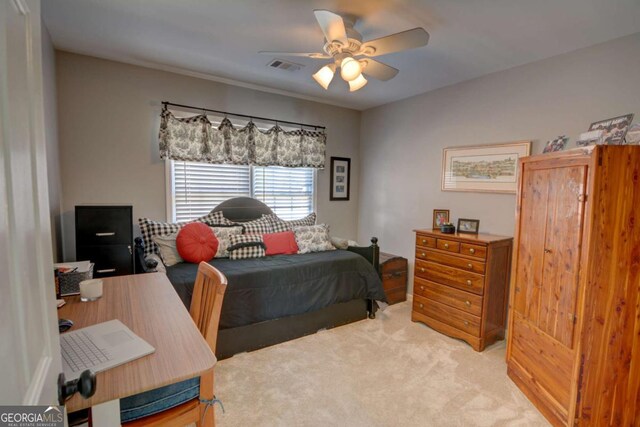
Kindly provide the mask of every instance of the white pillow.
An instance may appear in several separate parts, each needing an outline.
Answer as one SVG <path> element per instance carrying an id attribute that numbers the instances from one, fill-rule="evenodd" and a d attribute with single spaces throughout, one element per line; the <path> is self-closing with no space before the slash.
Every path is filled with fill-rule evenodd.
<path id="1" fill-rule="evenodd" d="M 329 234 L 329 226 L 325 224 L 321 224 L 317 225 L 293 227 L 293 230 L 295 235 L 295 239 L 299 249 L 298 253 L 301 254 L 324 251 L 335 250 Z"/>
<path id="2" fill-rule="evenodd" d="M 210 227 L 213 231 L 215 235 L 219 242 L 218 249 L 216 253 L 215 258 L 229 257 L 227 249 L 230 244 L 231 236 L 236 235 L 241 235 L 243 232 L 243 227 L 241 226 L 233 227 Z"/>
<path id="3" fill-rule="evenodd" d="M 173 234 L 162 235 L 158 235 L 152 236 L 152 240 L 157 247 L 160 253 L 160 257 L 165 266 L 169 267 L 170 266 L 183 262 L 183 260 L 180 255 L 177 249 L 176 241 L 177 233 L 171 233 Z"/>

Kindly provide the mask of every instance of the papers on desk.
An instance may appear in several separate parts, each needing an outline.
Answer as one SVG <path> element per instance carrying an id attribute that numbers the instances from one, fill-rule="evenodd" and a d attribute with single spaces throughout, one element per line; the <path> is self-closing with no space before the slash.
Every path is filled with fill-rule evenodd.
<path id="1" fill-rule="evenodd" d="M 65 273 L 74 272 L 78 272 L 80 273 L 89 271 L 91 263 L 90 261 L 81 261 L 77 262 L 54 263 L 54 268 L 58 269 L 62 269 L 66 270 Z"/>

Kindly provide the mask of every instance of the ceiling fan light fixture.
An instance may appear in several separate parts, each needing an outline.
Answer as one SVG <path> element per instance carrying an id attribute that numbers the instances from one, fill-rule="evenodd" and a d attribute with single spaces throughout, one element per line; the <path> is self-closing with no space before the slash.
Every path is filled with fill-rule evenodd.
<path id="1" fill-rule="evenodd" d="M 327 90 L 329 85 L 334 77 L 335 69 L 336 68 L 334 64 L 329 64 L 324 66 L 320 69 L 314 74 L 312 76 L 316 82 L 326 90 Z"/>
<path id="2" fill-rule="evenodd" d="M 361 74 L 362 69 L 361 64 L 357 60 L 350 56 L 348 56 L 341 61 L 341 76 L 345 81 L 350 82 L 358 78 Z"/>
<path id="3" fill-rule="evenodd" d="M 361 73 L 356 78 L 348 82 L 350 88 L 350 92 L 353 92 L 358 90 L 365 86 L 368 82 Z"/>

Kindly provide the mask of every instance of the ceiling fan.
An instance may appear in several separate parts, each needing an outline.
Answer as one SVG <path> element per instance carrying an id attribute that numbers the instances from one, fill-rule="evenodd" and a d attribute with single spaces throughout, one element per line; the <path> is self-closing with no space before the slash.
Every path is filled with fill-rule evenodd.
<path id="1" fill-rule="evenodd" d="M 314 10 L 315 16 L 325 36 L 324 53 L 301 53 L 260 51 L 260 53 L 276 56 L 301 56 L 316 59 L 333 59 L 332 63 L 327 64 L 320 68 L 312 77 L 326 90 L 333 79 L 335 72 L 339 67 L 341 77 L 349 83 L 350 91 L 357 91 L 367 84 L 367 80 L 362 74 L 384 81 L 388 80 L 396 76 L 399 70 L 376 60 L 373 57 L 425 46 L 429 40 L 429 34 L 424 28 L 416 28 L 368 41 L 363 42 L 361 34 L 354 29 L 356 18 L 349 15 L 342 16 L 327 10 Z"/>

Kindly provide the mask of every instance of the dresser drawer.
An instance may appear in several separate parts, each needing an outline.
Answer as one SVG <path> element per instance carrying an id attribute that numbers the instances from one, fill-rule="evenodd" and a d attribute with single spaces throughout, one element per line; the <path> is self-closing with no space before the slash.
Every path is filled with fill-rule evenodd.
<path id="1" fill-rule="evenodd" d="M 458 268 L 466 271 L 470 271 L 475 273 L 484 274 L 485 270 L 485 266 L 484 262 L 471 260 L 460 257 L 461 256 L 450 255 L 440 252 L 429 250 L 416 251 L 416 258 L 417 258 Z"/>
<path id="2" fill-rule="evenodd" d="M 413 310 L 424 315 L 463 331 L 474 336 L 480 336 L 480 318 L 462 311 L 423 297 L 418 296 L 414 296 Z"/>
<path id="3" fill-rule="evenodd" d="M 132 220 L 132 208 L 129 206 L 76 206 L 75 210 L 76 220 L 76 246 L 102 245 L 123 244 L 131 244 L 133 227 Z"/>
<path id="4" fill-rule="evenodd" d="M 448 285 L 477 294 L 482 295 L 484 291 L 484 276 L 439 264 L 426 261 L 416 260 L 415 275 L 421 278 L 433 281 L 434 282 Z"/>
<path id="5" fill-rule="evenodd" d="M 472 293 L 461 291 L 455 288 L 416 278 L 414 281 L 414 294 L 420 296 L 428 298 L 434 301 L 439 302 L 477 316 L 480 316 L 482 312 L 482 297 Z"/>
<path id="6" fill-rule="evenodd" d="M 460 249 L 460 253 L 466 255 L 472 256 L 484 259 L 486 259 L 486 254 L 487 250 L 485 246 L 471 244 L 465 243 L 461 243 Z"/>
<path id="7" fill-rule="evenodd" d="M 440 239 L 437 239 L 436 247 L 439 249 L 451 252 L 455 252 L 455 253 L 459 252 L 460 248 L 460 244 L 459 242 L 438 238 Z"/>
<path id="8" fill-rule="evenodd" d="M 80 246 L 76 248 L 76 258 L 80 260 L 89 260 L 95 263 L 94 270 L 94 278 L 133 274 L 133 267 L 131 247 L 128 245 L 102 245 L 100 246 Z"/>
<path id="9" fill-rule="evenodd" d="M 418 246 L 434 248 L 436 247 L 436 238 L 434 237 L 422 235 L 418 234 L 416 237 L 416 246 Z"/>

